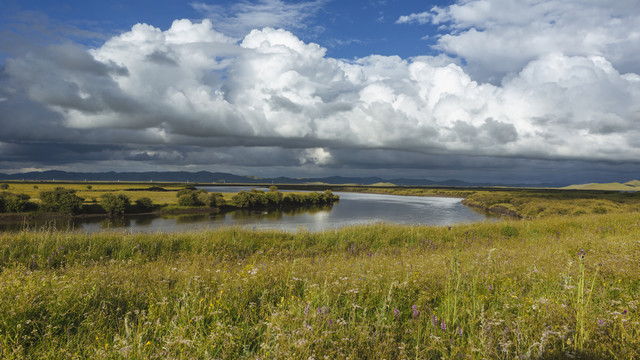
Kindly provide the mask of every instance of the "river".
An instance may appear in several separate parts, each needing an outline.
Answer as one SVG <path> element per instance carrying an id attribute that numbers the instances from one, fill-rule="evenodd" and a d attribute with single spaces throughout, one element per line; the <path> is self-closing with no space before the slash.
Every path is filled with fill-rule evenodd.
<path id="1" fill-rule="evenodd" d="M 338 192 L 341 201 L 330 207 L 297 209 L 288 211 L 275 210 L 253 211 L 240 210 L 219 214 L 164 215 L 131 215 L 118 219 L 98 218 L 76 218 L 64 221 L 29 224 L 21 222 L 10 224 L 0 224 L 0 230 L 10 231 L 28 227 L 34 229 L 54 228 L 63 229 L 74 229 L 86 232 L 96 232 L 108 229 L 123 230 L 129 232 L 166 232 L 191 231 L 219 228 L 225 226 L 236 226 L 253 229 L 276 229 L 288 231 L 319 231 L 333 229 L 351 225 L 383 222 L 396 224 L 433 225 L 445 226 L 460 223 L 477 222 L 487 220 L 487 215 L 463 206 L 459 198 L 404 196 Z M 247 187 L 212 187 L 205 190 L 220 192 L 235 192 L 251 189 Z"/>

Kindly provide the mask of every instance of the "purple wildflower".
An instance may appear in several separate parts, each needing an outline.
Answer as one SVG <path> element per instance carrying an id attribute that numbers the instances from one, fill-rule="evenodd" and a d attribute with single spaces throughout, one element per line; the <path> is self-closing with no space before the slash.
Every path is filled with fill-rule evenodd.
<path id="1" fill-rule="evenodd" d="M 460 325 L 458 325 L 457 332 L 458 335 L 461 336 L 463 335 L 463 330 Z"/>
<path id="2" fill-rule="evenodd" d="M 419 313 L 417 305 L 414 304 L 412 307 L 412 315 L 413 319 L 416 319 L 418 317 Z"/>
<path id="3" fill-rule="evenodd" d="M 440 326 L 443 331 L 447 329 L 447 328 L 446 324 L 444 320 L 442 320 Z"/>
<path id="4" fill-rule="evenodd" d="M 307 303 L 304 309 L 304 313 L 305 317 L 308 315 L 309 309 L 309 303 Z"/>
<path id="5" fill-rule="evenodd" d="M 604 326 L 605 324 L 605 323 L 603 319 L 600 319 L 599 318 L 598 323 L 600 326 Z"/>
<path id="6" fill-rule="evenodd" d="M 436 328 L 438 324 L 438 317 L 435 315 L 433 315 L 432 318 L 432 324 L 434 328 Z"/>
<path id="7" fill-rule="evenodd" d="M 395 319 L 399 319 L 400 313 L 400 311 L 396 308 L 394 308 L 393 310 L 394 316 L 397 318 Z"/>

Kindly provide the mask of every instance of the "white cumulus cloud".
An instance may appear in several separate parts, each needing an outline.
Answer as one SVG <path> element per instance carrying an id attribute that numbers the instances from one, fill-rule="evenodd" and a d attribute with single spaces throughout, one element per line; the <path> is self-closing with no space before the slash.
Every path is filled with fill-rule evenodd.
<path id="1" fill-rule="evenodd" d="M 331 59 L 320 44 L 304 42 L 290 31 L 268 27 L 248 31 L 241 39 L 221 31 L 215 20 L 176 20 L 168 30 L 142 23 L 90 50 L 68 43 L 48 46 L 39 52 L 8 58 L 2 73 L 3 142 L 12 139 L 58 142 L 73 141 L 86 144 L 123 144 L 131 161 L 194 162 L 202 165 L 208 160 L 228 164 L 346 167 L 350 160 L 367 167 L 376 158 L 390 168 L 395 163 L 408 168 L 426 166 L 423 159 L 476 157 L 525 159 L 529 161 L 582 160 L 638 162 L 640 152 L 640 77 L 633 64 L 625 65 L 625 60 L 638 54 L 636 26 L 631 25 L 639 11 L 628 0 L 603 8 L 598 1 L 548 1 L 467 0 L 446 8 L 435 8 L 424 15 L 430 22 L 447 25 L 453 32 L 440 38 L 439 47 L 466 60 L 463 66 L 440 56 L 407 58 L 373 55 L 353 60 Z M 398 22 L 422 21 L 420 16 L 411 16 Z M 594 18 L 584 20 L 578 14 L 580 9 Z M 100 150 L 78 147 L 98 157 Z M 9 121 L 13 113 L 21 122 Z M 483 81 L 497 76 L 501 81 Z"/>
<path id="2" fill-rule="evenodd" d="M 443 8 L 435 7 L 425 12 L 400 17 L 397 23 L 431 23 L 442 26 L 448 31 L 438 38 L 437 49 L 464 58 L 467 62 L 469 71 L 479 79 L 499 82 L 504 75 L 517 72 L 532 60 L 551 52 L 560 52 L 570 56 L 603 56 L 621 72 L 640 72 L 640 14 L 640 0 L 605 1 L 593 0 L 464 0 Z"/>
<path id="3" fill-rule="evenodd" d="M 230 139 L 247 146 L 308 147 L 330 153 L 332 148 L 377 148 L 448 154 L 561 158 L 638 159 L 640 152 L 631 139 L 637 138 L 640 96 L 640 77 L 635 74 L 622 74 L 603 56 L 570 56 L 560 53 L 552 53 L 530 62 L 517 74 L 505 80 L 501 86 L 474 81 L 459 64 L 442 64 L 441 59 L 426 57 L 405 60 L 398 57 L 372 56 L 350 62 L 327 57 L 325 49 L 317 44 L 303 42 L 290 32 L 268 28 L 252 31 L 239 43 L 214 30 L 209 19 L 196 24 L 186 20 L 177 20 L 165 31 L 141 23 L 88 53 L 76 48 L 51 50 L 51 58 L 9 59 L 7 72 L 23 84 L 31 98 L 59 112 L 68 127 L 79 129 L 119 128 L 144 132 L 146 140 L 154 137 L 161 143 L 197 144 L 210 147 L 228 146 Z M 57 53 L 77 52 L 72 61 L 60 60 Z"/>

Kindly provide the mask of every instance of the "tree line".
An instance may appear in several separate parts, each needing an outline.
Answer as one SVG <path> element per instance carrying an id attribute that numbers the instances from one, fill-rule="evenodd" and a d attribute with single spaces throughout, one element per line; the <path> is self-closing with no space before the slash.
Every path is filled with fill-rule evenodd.
<path id="1" fill-rule="evenodd" d="M 52 190 L 38 192 L 40 202 L 33 202 L 28 194 L 16 194 L 5 191 L 0 193 L 0 213 L 20 213 L 40 210 L 44 212 L 72 214 L 91 213 L 106 213 L 112 215 L 120 215 L 128 213 L 139 213 L 150 212 L 158 207 L 147 197 L 140 198 L 132 202 L 130 196 L 123 194 L 105 193 L 100 197 L 100 201 L 93 204 L 84 204 L 84 199 L 78 196 L 76 190 L 59 187 Z M 211 193 L 191 186 L 177 191 L 177 205 L 181 207 L 240 208 L 285 208 L 307 206 L 320 206 L 329 205 L 339 200 L 339 197 L 328 190 L 323 193 L 314 192 L 306 193 L 281 193 L 273 185 L 268 192 L 260 190 L 241 191 L 232 197 L 231 201 L 228 205 L 222 193 L 217 192 Z"/>
<path id="2" fill-rule="evenodd" d="M 131 199 L 126 194 L 115 194 L 107 193 L 102 195 L 99 204 L 84 204 L 85 199 L 77 196 L 76 190 L 59 187 L 52 190 L 39 192 L 40 203 L 33 202 L 28 194 L 17 194 L 5 191 L 0 193 L 0 213 L 18 213 L 34 211 L 38 211 L 54 213 L 76 214 L 87 213 L 103 212 L 114 215 L 118 215 L 126 213 L 137 213 L 150 211 L 154 209 L 154 205 L 151 199 L 147 197 L 139 198 L 132 203 Z"/>
<path id="3" fill-rule="evenodd" d="M 232 201 L 236 207 L 243 208 L 281 208 L 303 206 L 318 206 L 329 205 L 339 200 L 339 196 L 334 194 L 329 189 L 322 193 L 315 192 L 305 193 L 280 193 L 275 186 L 271 186 L 269 192 L 265 192 L 261 190 L 253 189 L 249 192 L 241 191 L 232 197 Z"/>

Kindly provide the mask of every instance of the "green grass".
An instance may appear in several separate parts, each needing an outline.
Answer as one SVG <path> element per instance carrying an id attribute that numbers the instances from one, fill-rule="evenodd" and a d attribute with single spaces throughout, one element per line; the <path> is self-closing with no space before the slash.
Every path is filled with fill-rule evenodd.
<path id="1" fill-rule="evenodd" d="M 634 214 L 606 214 L 522 221 L 468 224 L 449 227 L 369 225 L 319 233 L 239 230 L 232 228 L 218 231 L 168 234 L 72 233 L 49 231 L 0 234 L 0 358 L 192 359 L 268 359 L 313 358 L 317 359 L 488 358 L 606 358 L 634 359 L 640 352 L 640 219 Z"/>
<path id="2" fill-rule="evenodd" d="M 39 193 L 42 191 L 51 191 L 58 187 L 62 187 L 66 189 L 72 189 L 77 191 L 76 195 L 85 199 L 85 204 L 91 203 L 94 199 L 99 202 L 102 195 L 106 193 L 124 194 L 130 197 L 132 201 L 144 197 L 150 198 L 154 204 L 177 204 L 176 191 L 183 189 L 185 184 L 175 183 L 125 183 L 103 182 L 82 183 L 78 182 L 43 183 L 29 182 L 7 182 L 9 189 L 5 190 L 14 193 L 21 193 L 29 195 L 34 201 L 39 201 Z M 151 187 L 161 187 L 167 190 L 166 192 L 152 191 L 143 191 Z M 130 190 L 135 189 L 135 191 Z"/>
<path id="3" fill-rule="evenodd" d="M 632 180 L 624 183 L 615 182 L 611 183 L 593 183 L 572 185 L 562 188 L 565 189 L 590 190 L 596 190 L 619 191 L 636 191 L 640 190 L 640 181 L 636 180 Z"/>
<path id="4" fill-rule="evenodd" d="M 561 216 L 570 216 L 588 214 L 626 213 L 640 213 L 640 192 L 624 193 L 616 191 L 538 190 L 513 190 L 511 191 L 478 191 L 466 197 L 463 203 L 468 206 L 481 208 L 498 213 L 509 211 L 514 215 L 527 219 Z"/>

